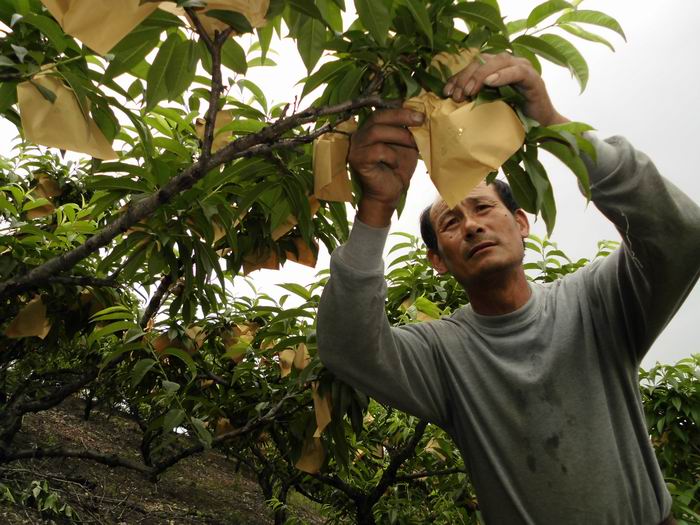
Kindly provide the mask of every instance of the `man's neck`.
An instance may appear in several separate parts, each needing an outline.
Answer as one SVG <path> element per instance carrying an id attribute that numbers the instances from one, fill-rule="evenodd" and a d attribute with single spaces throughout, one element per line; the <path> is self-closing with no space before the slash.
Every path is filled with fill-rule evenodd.
<path id="1" fill-rule="evenodd" d="M 518 267 L 504 276 L 501 272 L 486 279 L 482 279 L 477 283 L 473 283 L 464 286 L 470 301 L 472 308 L 477 314 L 494 316 L 508 314 L 524 306 L 531 296 L 531 290 L 522 267 Z"/>

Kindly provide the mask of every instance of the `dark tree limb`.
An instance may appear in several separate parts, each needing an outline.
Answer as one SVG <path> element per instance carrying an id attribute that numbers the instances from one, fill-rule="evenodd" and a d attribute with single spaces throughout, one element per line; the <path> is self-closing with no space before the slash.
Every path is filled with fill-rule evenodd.
<path id="1" fill-rule="evenodd" d="M 150 320 L 155 316 L 161 305 L 163 300 L 173 281 L 171 274 L 167 274 L 163 278 L 150 300 L 139 322 L 140 327 L 143 329 L 147 326 Z"/>
<path id="2" fill-rule="evenodd" d="M 240 157 L 263 153 L 270 149 L 275 149 L 274 143 L 287 132 L 301 125 L 314 121 L 320 117 L 343 113 L 351 113 L 366 107 L 396 107 L 397 101 L 386 101 L 376 94 L 329 106 L 317 108 L 313 107 L 279 120 L 265 127 L 261 131 L 238 138 L 216 152 L 209 158 L 201 158 L 173 178 L 156 192 L 136 202 L 131 202 L 124 213 L 81 245 L 44 263 L 25 274 L 0 283 L 0 298 L 39 286 L 53 276 L 69 269 L 99 249 L 107 245 L 116 237 L 150 215 L 177 195 L 190 188 L 212 169 Z M 298 144 L 298 139 L 287 139 L 281 142 L 282 147 L 292 147 Z"/>
<path id="3" fill-rule="evenodd" d="M 448 469 L 432 471 L 424 471 L 401 475 L 396 476 L 395 481 L 400 482 L 409 481 L 429 477 L 438 476 L 442 476 L 461 473 L 464 474 L 468 474 L 464 468 L 456 467 Z"/>
<path id="4" fill-rule="evenodd" d="M 53 447 L 47 448 L 37 447 L 35 448 L 18 450 L 4 453 L 0 457 L 0 463 L 8 463 L 14 461 L 25 459 L 60 458 L 68 458 L 87 459 L 112 467 L 121 467 L 147 474 L 149 473 L 150 469 L 142 464 L 119 456 L 115 454 L 108 454 L 86 449 L 74 449 L 66 447 Z"/>

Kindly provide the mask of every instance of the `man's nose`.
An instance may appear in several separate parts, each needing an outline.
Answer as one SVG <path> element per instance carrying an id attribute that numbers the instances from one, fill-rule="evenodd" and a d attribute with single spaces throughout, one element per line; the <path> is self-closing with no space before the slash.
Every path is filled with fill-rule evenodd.
<path id="1" fill-rule="evenodd" d="M 479 218 L 474 215 L 470 213 L 464 213 L 462 218 L 461 225 L 463 237 L 466 239 L 469 239 L 475 236 L 484 232 L 483 226 Z"/>

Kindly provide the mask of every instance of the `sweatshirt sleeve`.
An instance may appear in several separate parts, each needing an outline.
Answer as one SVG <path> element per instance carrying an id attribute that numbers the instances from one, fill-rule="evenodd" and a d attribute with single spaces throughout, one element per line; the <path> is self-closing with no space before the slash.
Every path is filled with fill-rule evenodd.
<path id="1" fill-rule="evenodd" d="M 661 176 L 652 162 L 645 154 L 636 150 L 623 137 L 613 137 L 603 141 L 590 136 L 598 153 L 597 164 L 586 159 L 590 172 L 592 200 L 602 213 L 614 223 L 622 238 L 621 248 L 597 265 L 592 265 L 591 293 L 595 303 L 604 311 L 611 330 L 616 330 L 631 363 L 636 368 L 657 337 L 676 312 L 692 289 L 700 273 L 700 207 L 673 184 Z"/>
<path id="2" fill-rule="evenodd" d="M 333 252 L 330 265 L 331 276 L 323 292 L 318 311 L 317 334 L 319 355 L 322 361 L 336 376 L 378 400 L 421 418 L 444 426 L 447 420 L 446 398 L 440 381 L 436 356 L 438 350 L 436 339 L 430 336 L 436 328 L 422 325 L 441 323 L 437 321 L 396 328 L 390 326 L 385 311 L 386 289 L 382 252 L 389 230 L 373 228 L 356 220 L 348 242 Z"/>

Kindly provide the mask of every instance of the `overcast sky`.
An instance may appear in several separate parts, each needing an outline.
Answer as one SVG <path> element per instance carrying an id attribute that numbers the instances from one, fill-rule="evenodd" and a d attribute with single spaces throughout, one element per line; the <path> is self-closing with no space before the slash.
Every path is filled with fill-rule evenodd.
<path id="1" fill-rule="evenodd" d="M 700 36 L 696 29 L 700 14 L 700 3 L 696 0 L 617 0 L 613 2 L 598 0 L 585 0 L 581 8 L 601 10 L 617 18 L 627 35 L 627 44 L 614 33 L 600 30 L 615 45 L 616 53 L 601 45 L 575 42 L 589 63 L 590 79 L 586 91 L 580 95 L 577 83 L 562 69 L 545 65 L 544 77 L 555 105 L 564 116 L 592 124 L 602 137 L 617 134 L 624 135 L 639 149 L 650 155 L 662 173 L 687 193 L 695 202 L 700 202 L 700 109 L 698 105 Z M 559 213 L 553 239 L 566 253 L 575 258 L 593 256 L 598 239 L 618 239 L 617 233 L 592 205 L 587 207 L 576 186 L 574 176 L 552 159 L 544 162 L 553 180 Z M 700 287 L 698 287 L 657 341 L 642 365 L 648 367 L 656 361 L 671 363 L 700 350 L 696 343 L 700 329 Z M 276 102 L 289 101 L 302 90 L 293 84 L 306 74 L 293 44 L 278 42 L 272 46 L 279 52 L 277 68 L 256 68 L 249 77 L 264 88 L 267 98 Z M 431 201 L 436 192 L 423 168 L 419 166 L 410 189 L 406 208 L 400 220 L 395 222 L 393 229 L 418 234 L 417 218 L 420 210 Z M 313 280 L 315 272 L 328 266 L 328 255 L 322 252 L 316 271 L 289 262 L 280 273 L 263 270 L 253 273 L 255 285 L 273 293 L 275 282 L 297 281 L 305 284 Z M 523 17 L 539 2 L 519 0 L 501 0 L 502 12 L 509 21 Z M 16 131 L 5 122 L 0 122 L 0 132 L 4 140 L 1 149 L 4 154 Z M 250 291 L 237 280 L 236 287 L 242 295 Z M 536 223 L 533 231 L 540 236 L 544 233 L 542 224 Z"/>

